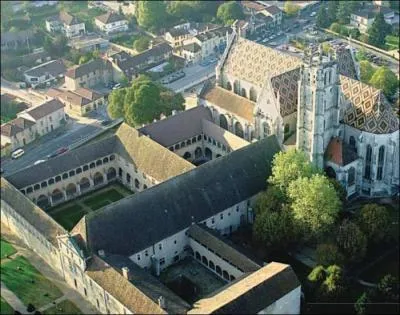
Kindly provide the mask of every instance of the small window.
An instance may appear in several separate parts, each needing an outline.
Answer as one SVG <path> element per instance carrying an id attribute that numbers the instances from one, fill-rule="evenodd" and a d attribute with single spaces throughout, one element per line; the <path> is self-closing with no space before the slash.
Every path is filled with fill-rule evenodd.
<path id="1" fill-rule="evenodd" d="M 206 135 L 204 135 L 204 140 L 207 140 L 208 139 Z"/>
<path id="2" fill-rule="evenodd" d="M 197 141 L 198 141 L 202 140 L 202 136 L 200 135 L 198 136 L 197 137 Z"/>
<path id="3" fill-rule="evenodd" d="M 239 212 L 239 206 L 236 207 L 236 212 Z"/>
<path id="4" fill-rule="evenodd" d="M 55 181 L 56 182 L 60 182 L 61 180 L 61 176 L 56 176 Z"/>
<path id="5" fill-rule="evenodd" d="M 77 168 L 76 170 L 76 174 L 78 174 L 82 173 L 82 169 L 81 168 Z"/>
<path id="6" fill-rule="evenodd" d="M 68 173 L 64 173 L 62 176 L 62 179 L 67 179 L 68 177 Z"/>
<path id="7" fill-rule="evenodd" d="M 84 165 L 83 167 L 83 171 L 87 171 L 89 169 L 88 165 Z"/>
<path id="8" fill-rule="evenodd" d="M 126 180 L 129 184 L 131 181 L 131 176 L 128 172 L 126 175 Z"/>
<path id="9" fill-rule="evenodd" d="M 47 187 L 47 182 L 42 182 L 41 184 L 41 188 Z"/>
<path id="10" fill-rule="evenodd" d="M 48 180 L 48 185 L 50 185 L 54 184 L 54 179 L 52 178 Z"/>
<path id="11" fill-rule="evenodd" d="M 91 163 L 89 167 L 90 167 L 90 169 L 96 168 L 95 167 L 95 163 L 93 163 L 95 162 Z"/>
<path id="12" fill-rule="evenodd" d="M 73 170 L 72 169 L 69 173 L 69 176 L 74 176 L 75 175 L 75 171 Z"/>
<path id="13" fill-rule="evenodd" d="M 137 259 L 139 262 L 141 258 L 140 255 L 141 254 L 137 255 Z"/>
<path id="14" fill-rule="evenodd" d="M 140 186 L 140 184 L 138 180 L 139 179 L 135 179 L 135 186 L 138 190 Z"/>
<path id="15" fill-rule="evenodd" d="M 165 263 L 165 258 L 161 258 L 160 261 L 160 265 L 164 265 Z"/>
<path id="16" fill-rule="evenodd" d="M 223 220 L 223 213 L 220 214 L 220 219 Z"/>
<path id="17" fill-rule="evenodd" d="M 119 177 L 122 177 L 123 173 L 122 169 L 120 168 L 119 167 L 118 172 Z"/>
<path id="18" fill-rule="evenodd" d="M 160 242 L 159 246 L 159 250 L 162 250 L 162 244 Z"/>
<path id="19" fill-rule="evenodd" d="M 175 150 L 178 150 L 180 147 L 180 145 L 178 144 L 175 145 Z"/>
<path id="20" fill-rule="evenodd" d="M 102 165 L 102 160 L 97 160 L 96 162 L 96 166 L 98 166 Z"/>
<path id="21" fill-rule="evenodd" d="M 215 222 L 215 219 L 213 217 L 211 220 L 212 224 L 216 223 Z"/>
<path id="22" fill-rule="evenodd" d="M 111 155 L 110 157 L 110 161 L 113 161 L 115 159 L 115 155 Z"/>
<path id="23" fill-rule="evenodd" d="M 144 184 L 143 189 L 147 189 L 148 188 L 146 184 L 145 186 Z"/>
<path id="24" fill-rule="evenodd" d="M 192 138 L 192 143 L 196 143 L 197 142 L 197 138 L 195 137 Z"/>
<path id="25" fill-rule="evenodd" d="M 108 156 L 107 158 L 106 156 L 103 160 L 103 162 L 104 164 L 109 162 Z"/>
<path id="26" fill-rule="evenodd" d="M 27 193 L 32 193 L 33 192 L 33 188 L 32 187 L 28 187 L 27 189 Z"/>
<path id="27" fill-rule="evenodd" d="M 177 244 L 177 242 L 178 241 L 174 240 L 174 244 Z"/>
<path id="28" fill-rule="evenodd" d="M 148 257 L 148 250 L 145 250 L 145 256 Z"/>
<path id="29" fill-rule="evenodd" d="M 36 184 L 35 183 L 34 188 L 35 191 L 40 189 L 40 185 L 38 184 Z"/>

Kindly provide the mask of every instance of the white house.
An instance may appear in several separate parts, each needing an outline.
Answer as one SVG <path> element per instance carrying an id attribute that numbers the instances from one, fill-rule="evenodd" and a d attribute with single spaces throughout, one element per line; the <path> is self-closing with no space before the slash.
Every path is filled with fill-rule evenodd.
<path id="1" fill-rule="evenodd" d="M 63 78 L 66 71 L 66 67 L 61 59 L 59 60 L 55 60 L 49 61 L 34 67 L 30 69 L 25 71 L 24 74 L 25 82 L 30 85 L 34 88 L 41 85 L 45 85 L 49 86 L 54 83 Z"/>
<path id="2" fill-rule="evenodd" d="M 107 13 L 96 17 L 95 20 L 95 25 L 103 32 L 107 34 L 118 32 L 123 32 L 128 30 L 129 29 L 128 24 L 128 20 L 124 17 L 118 14 L 111 12 L 107 12 Z"/>
<path id="3" fill-rule="evenodd" d="M 376 14 L 382 13 L 386 22 L 391 25 L 399 21 L 394 19 L 395 15 L 393 10 L 387 7 L 383 6 L 372 6 L 370 7 L 364 8 L 353 13 L 351 13 L 350 20 L 350 25 L 351 25 L 359 29 L 361 33 L 366 33 L 368 29 L 372 24 L 375 18 Z"/>
<path id="4" fill-rule="evenodd" d="M 51 33 L 61 31 L 65 34 L 67 38 L 70 38 L 83 35 L 86 32 L 85 27 L 85 23 L 81 22 L 74 16 L 68 12 L 62 11 L 58 16 L 54 16 L 46 19 L 46 30 Z"/>

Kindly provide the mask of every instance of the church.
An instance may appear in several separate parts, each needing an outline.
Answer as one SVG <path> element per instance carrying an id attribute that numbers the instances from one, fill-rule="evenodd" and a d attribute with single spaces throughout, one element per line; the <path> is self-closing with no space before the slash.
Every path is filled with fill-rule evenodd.
<path id="1" fill-rule="evenodd" d="M 325 55 L 320 47 L 311 47 L 306 50 L 303 58 L 270 48 L 241 37 L 234 30 L 227 42 L 227 47 L 216 69 L 216 84 L 206 84 L 199 95 L 199 105 L 207 106 L 212 111 L 215 123 L 248 141 L 259 140 L 274 134 L 282 146 L 287 147 L 293 146 L 307 153 L 311 161 L 320 168 L 325 170 L 329 176 L 337 179 L 346 189 L 349 197 L 356 196 L 387 196 L 399 193 L 399 121 L 382 91 L 360 81 L 359 67 L 351 47 L 343 47 Z"/>

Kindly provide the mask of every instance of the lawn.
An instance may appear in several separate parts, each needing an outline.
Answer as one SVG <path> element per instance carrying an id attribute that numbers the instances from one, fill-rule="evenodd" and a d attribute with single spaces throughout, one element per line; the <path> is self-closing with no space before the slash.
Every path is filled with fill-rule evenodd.
<path id="1" fill-rule="evenodd" d="M 7 242 L 3 240 L 1 240 L 1 259 L 2 259 L 17 252 L 12 245 Z"/>
<path id="2" fill-rule="evenodd" d="M 119 200 L 123 198 L 124 196 L 119 192 L 115 189 L 110 189 L 95 195 L 91 197 L 84 200 L 83 203 L 87 206 L 91 208 L 92 210 L 96 210 L 102 207 L 111 203 Z"/>
<path id="3" fill-rule="evenodd" d="M 10 314 L 14 314 L 14 311 L 12 307 L 1 297 L 0 302 L 0 313 L 1 315 Z"/>
<path id="4" fill-rule="evenodd" d="M 19 256 L 14 259 L 1 264 L 0 270 L 1 272 L 1 280 L 6 286 L 10 290 L 26 305 L 30 303 L 34 305 L 37 308 L 41 307 L 49 303 L 62 296 L 62 292 L 52 283 L 47 279 L 22 256 Z"/>
<path id="5" fill-rule="evenodd" d="M 391 50 L 398 49 L 399 45 L 399 37 L 397 36 L 388 35 L 385 39 L 386 39 L 386 44 L 388 48 L 388 50 Z"/>
<path id="6" fill-rule="evenodd" d="M 53 214 L 51 214 L 53 218 L 67 230 L 71 230 L 78 222 L 84 215 L 86 213 L 83 208 L 83 207 L 78 204 L 74 204 L 59 211 L 57 211 Z"/>
<path id="7" fill-rule="evenodd" d="M 72 302 L 68 300 L 64 300 L 56 305 L 56 306 L 50 308 L 44 311 L 43 314 L 82 314 L 82 313 Z"/>

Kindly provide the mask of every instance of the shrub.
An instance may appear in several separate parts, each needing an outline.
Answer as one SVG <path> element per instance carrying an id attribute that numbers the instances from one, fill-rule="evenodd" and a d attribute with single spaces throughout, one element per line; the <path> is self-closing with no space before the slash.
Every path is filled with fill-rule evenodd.
<path id="1" fill-rule="evenodd" d="M 337 245 L 333 244 L 321 244 L 317 246 L 316 252 L 316 256 L 317 264 L 325 266 L 334 265 L 342 265 L 344 261 L 344 258 Z"/>

